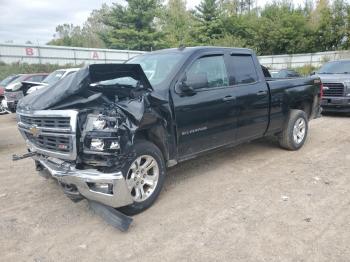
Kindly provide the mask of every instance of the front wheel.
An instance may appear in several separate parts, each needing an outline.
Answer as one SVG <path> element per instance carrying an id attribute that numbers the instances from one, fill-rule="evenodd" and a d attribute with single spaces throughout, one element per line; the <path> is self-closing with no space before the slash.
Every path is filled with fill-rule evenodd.
<path id="1" fill-rule="evenodd" d="M 283 129 L 282 133 L 279 136 L 279 140 L 280 146 L 286 149 L 291 150 L 297 150 L 301 148 L 304 144 L 308 133 L 308 120 L 307 116 L 305 112 L 301 110 L 291 110 Z"/>
<path id="2" fill-rule="evenodd" d="M 161 191 L 165 178 L 166 170 L 164 160 L 161 151 L 154 144 L 147 141 L 137 141 L 134 146 L 134 157 L 124 166 L 123 171 L 129 191 L 134 202 L 131 205 L 119 208 L 117 209 L 127 215 L 135 215 L 149 208 L 155 201 Z"/>

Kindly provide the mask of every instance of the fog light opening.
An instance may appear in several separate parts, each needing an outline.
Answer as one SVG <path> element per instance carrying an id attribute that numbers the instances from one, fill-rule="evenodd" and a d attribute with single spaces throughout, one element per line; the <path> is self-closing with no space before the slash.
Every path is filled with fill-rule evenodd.
<path id="1" fill-rule="evenodd" d="M 101 193 L 108 194 L 112 195 L 113 193 L 113 184 L 109 183 L 87 183 L 90 189 L 90 190 Z"/>

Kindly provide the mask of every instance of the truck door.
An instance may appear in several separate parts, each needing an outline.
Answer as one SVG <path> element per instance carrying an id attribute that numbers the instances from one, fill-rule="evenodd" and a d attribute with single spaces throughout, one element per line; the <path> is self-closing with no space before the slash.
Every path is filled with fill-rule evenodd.
<path id="1" fill-rule="evenodd" d="M 264 134 L 268 125 L 269 115 L 269 91 L 265 80 L 261 72 L 259 62 L 250 54 L 241 54 L 231 53 L 229 60 L 229 71 L 230 79 L 234 87 L 234 92 L 236 99 L 236 110 L 238 111 L 237 132 L 237 140 L 247 140 L 260 137 Z M 260 71 L 257 73 L 257 67 Z"/>
<path id="2" fill-rule="evenodd" d="M 177 126 L 178 153 L 182 159 L 200 152 L 229 143 L 235 139 L 235 132 L 237 117 L 234 106 L 233 88 L 229 86 L 229 82 L 227 69 L 224 54 L 212 55 L 212 54 L 198 57 L 192 61 L 178 81 L 174 90 L 173 99 L 175 115 Z M 185 91 L 178 86 L 183 84 L 190 86 L 190 92 Z"/>

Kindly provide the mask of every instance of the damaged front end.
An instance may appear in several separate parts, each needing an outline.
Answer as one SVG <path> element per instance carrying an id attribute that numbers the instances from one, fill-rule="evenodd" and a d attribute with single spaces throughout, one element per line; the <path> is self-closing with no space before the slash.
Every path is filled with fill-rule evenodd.
<path id="1" fill-rule="evenodd" d="M 73 200 L 84 198 L 115 208 L 130 205 L 133 201 L 122 171 L 124 166 L 128 159 L 133 157 L 133 145 L 136 133 L 145 126 L 159 122 L 159 114 L 150 106 L 149 95 L 153 89 L 139 64 L 107 64 L 103 65 L 91 65 L 64 79 L 53 86 L 49 86 L 23 98 L 18 105 L 17 109 L 18 127 L 26 142 L 29 152 L 26 156 L 34 158 L 38 172 L 47 172 L 59 181 L 65 193 Z"/>

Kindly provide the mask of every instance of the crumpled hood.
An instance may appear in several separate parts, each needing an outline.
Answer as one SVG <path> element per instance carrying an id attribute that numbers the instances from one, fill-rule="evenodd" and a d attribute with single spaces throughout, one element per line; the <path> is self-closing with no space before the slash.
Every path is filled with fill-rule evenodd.
<path id="1" fill-rule="evenodd" d="M 71 96 L 76 95 L 83 91 L 88 89 L 91 83 L 94 83 L 120 77 L 131 77 L 141 82 L 144 89 L 149 90 L 153 89 L 141 67 L 139 64 L 95 64 L 84 67 L 74 74 L 70 75 L 51 86 L 50 85 L 36 91 L 20 100 L 17 107 L 17 111 L 24 112 L 28 112 L 38 110 L 44 110 L 55 106 L 69 99 Z"/>
<path id="2" fill-rule="evenodd" d="M 341 82 L 350 82 L 350 74 L 316 74 L 317 77 L 320 77 L 321 81 L 325 83 L 336 82 L 336 83 Z"/>

